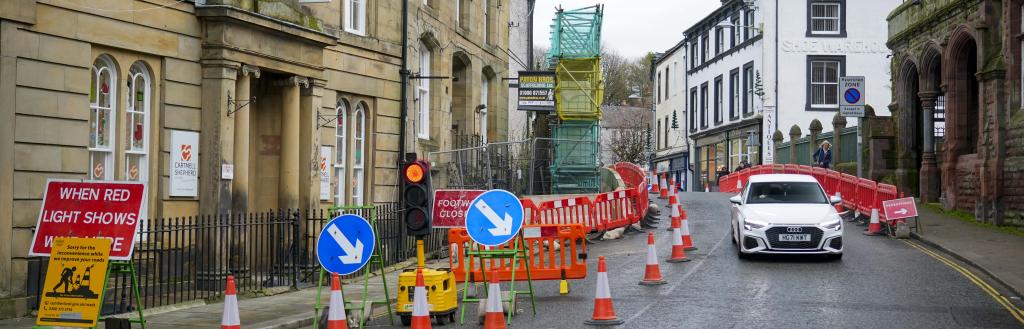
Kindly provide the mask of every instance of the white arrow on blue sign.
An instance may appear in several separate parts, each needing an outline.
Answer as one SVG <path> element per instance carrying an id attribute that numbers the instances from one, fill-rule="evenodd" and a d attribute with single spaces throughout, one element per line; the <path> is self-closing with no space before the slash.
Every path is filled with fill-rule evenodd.
<path id="1" fill-rule="evenodd" d="M 365 219 L 356 215 L 346 214 L 337 217 L 328 222 L 318 237 L 317 246 L 317 256 L 320 263 L 328 272 L 344 275 L 351 274 L 362 268 L 369 260 L 375 247 L 375 235 L 371 226 Z"/>
<path id="2" fill-rule="evenodd" d="M 498 246 L 511 240 L 522 228 L 524 216 L 524 209 L 518 197 L 508 191 L 497 189 L 485 192 L 476 197 L 470 204 L 466 216 L 466 228 L 469 235 L 476 243 L 487 246 Z"/>

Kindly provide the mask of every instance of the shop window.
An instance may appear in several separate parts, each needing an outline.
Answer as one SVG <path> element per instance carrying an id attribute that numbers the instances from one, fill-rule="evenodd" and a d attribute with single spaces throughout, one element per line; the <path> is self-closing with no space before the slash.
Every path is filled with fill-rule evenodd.
<path id="1" fill-rule="evenodd" d="M 334 163 L 335 173 L 335 182 L 336 190 L 335 201 L 336 205 L 345 205 L 345 190 L 348 188 L 346 167 L 348 154 L 347 151 L 348 141 L 347 137 L 348 115 L 348 105 L 345 100 L 340 100 L 336 108 L 336 129 L 335 133 L 336 147 L 336 154 Z"/>
<path id="2" fill-rule="evenodd" d="M 353 136 L 353 148 L 352 175 L 353 183 L 351 187 L 352 204 L 357 205 L 364 205 L 365 177 L 364 159 L 366 148 L 365 134 L 366 134 L 365 120 L 366 112 L 365 104 L 359 103 L 353 113 L 353 128 L 352 132 Z"/>
<path id="3" fill-rule="evenodd" d="M 91 70 L 91 83 L 89 96 L 90 102 L 89 135 L 88 147 L 89 153 L 89 180 L 113 180 L 114 121 L 116 117 L 112 112 L 116 109 L 117 93 L 117 73 L 111 59 L 104 55 L 95 60 Z"/>

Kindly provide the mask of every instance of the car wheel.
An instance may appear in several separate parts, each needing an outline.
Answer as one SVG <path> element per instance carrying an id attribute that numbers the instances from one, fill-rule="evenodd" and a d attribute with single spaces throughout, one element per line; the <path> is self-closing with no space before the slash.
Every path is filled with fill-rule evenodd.
<path id="1" fill-rule="evenodd" d="M 829 254 L 827 255 L 829 260 L 838 261 L 840 261 L 841 260 L 843 255 L 842 253 L 837 253 L 839 254 Z"/>
<path id="2" fill-rule="evenodd" d="M 735 228 L 734 226 L 731 226 L 732 241 L 731 241 L 734 245 L 739 246 L 738 240 Z"/>

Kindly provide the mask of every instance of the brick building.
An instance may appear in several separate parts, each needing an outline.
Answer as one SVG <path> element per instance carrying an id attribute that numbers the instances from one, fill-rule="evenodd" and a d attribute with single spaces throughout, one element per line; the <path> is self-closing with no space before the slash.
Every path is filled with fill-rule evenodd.
<path id="1" fill-rule="evenodd" d="M 888 46 L 893 50 L 893 101 L 889 106 L 892 111 L 896 145 L 896 181 L 899 188 L 928 202 L 941 202 L 946 209 L 957 209 L 974 213 L 979 220 L 999 224 L 1024 225 L 1024 113 L 1022 109 L 1022 26 L 1021 15 L 1024 10 L 1023 1 L 972 0 L 968 1 L 936 0 L 932 1 L 907 1 L 890 13 Z"/>
<path id="2" fill-rule="evenodd" d="M 26 314 L 27 250 L 38 215 L 45 180 L 53 178 L 140 181 L 149 185 L 144 218 L 244 212 L 274 208 L 320 208 L 336 204 L 366 204 L 396 201 L 403 33 L 401 0 L 341 0 L 303 4 L 296 0 L 125 0 L 90 1 L 0 0 L 0 240 L 10 242 L 0 245 L 0 318 Z M 408 66 L 412 74 L 408 87 L 407 151 L 425 152 L 447 149 L 455 135 L 486 135 L 491 140 L 507 139 L 507 89 L 502 86 L 508 74 L 508 2 L 494 0 L 409 0 Z M 198 177 L 194 188 L 172 188 L 171 163 L 180 155 L 175 136 L 197 137 Z M 321 172 L 329 172 L 329 187 L 321 188 Z"/>

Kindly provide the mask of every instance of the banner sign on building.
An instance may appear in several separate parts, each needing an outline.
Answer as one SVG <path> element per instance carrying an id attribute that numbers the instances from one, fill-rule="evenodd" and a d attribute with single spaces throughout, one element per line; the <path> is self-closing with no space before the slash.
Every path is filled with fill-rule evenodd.
<path id="1" fill-rule="evenodd" d="M 325 201 L 330 200 L 331 192 L 331 183 L 330 176 L 331 166 L 329 163 L 329 159 L 334 159 L 331 157 L 332 147 L 320 146 L 320 157 L 318 163 L 320 182 L 320 200 Z"/>
<path id="2" fill-rule="evenodd" d="M 547 111 L 555 111 L 555 101 L 554 92 L 556 81 L 554 71 L 518 71 L 518 110 Z"/>
<path id="3" fill-rule="evenodd" d="M 38 308 L 37 326 L 82 327 L 94 327 L 97 323 L 102 302 L 103 291 L 111 246 L 109 240 L 101 238 L 74 238 L 56 237 L 53 242 L 53 247 L 43 286 L 43 291 Z"/>
<path id="4" fill-rule="evenodd" d="M 135 243 L 136 231 L 140 221 L 140 214 L 146 191 L 145 184 L 130 182 L 48 180 L 41 209 L 29 254 L 33 256 L 49 256 L 55 239 L 62 237 L 105 238 L 110 245 L 110 259 L 119 260 L 130 260 Z"/>
<path id="5" fill-rule="evenodd" d="M 458 228 L 465 227 L 466 212 L 470 204 L 474 199 L 485 191 L 483 190 L 449 190 L 439 189 L 434 192 L 432 209 L 431 226 L 437 228 Z"/>
<path id="6" fill-rule="evenodd" d="M 171 144 L 169 184 L 169 196 L 197 197 L 198 193 L 198 181 L 199 169 L 198 165 L 199 147 L 199 134 L 195 132 L 170 130 L 170 140 Z"/>
<path id="7" fill-rule="evenodd" d="M 767 132 L 772 132 L 776 130 L 775 127 L 776 123 L 775 114 L 775 106 L 763 106 L 762 111 L 763 125 L 761 130 L 762 132 L 762 142 L 763 148 L 761 153 L 762 159 L 762 164 L 774 164 L 774 145 L 773 134 Z"/>

